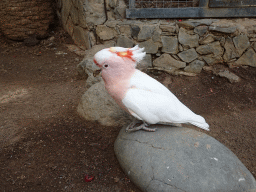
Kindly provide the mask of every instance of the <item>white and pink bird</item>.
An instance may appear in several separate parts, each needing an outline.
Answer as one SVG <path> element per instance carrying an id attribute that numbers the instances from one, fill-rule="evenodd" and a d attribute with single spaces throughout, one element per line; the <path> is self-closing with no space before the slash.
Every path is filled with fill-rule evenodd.
<path id="1" fill-rule="evenodd" d="M 182 103 L 178 99 L 172 92 L 159 82 L 146 74 L 136 69 L 136 65 L 143 59 L 146 54 L 147 53 L 143 52 L 144 48 L 140 48 L 137 46 L 131 48 L 114 47 L 103 49 L 95 54 L 94 59 L 95 64 L 102 69 L 102 77 L 105 83 L 105 87 L 108 92 L 117 103 L 121 107 L 130 114 L 137 119 L 143 121 L 143 123 L 136 127 L 136 121 L 134 121 L 127 127 L 126 131 L 133 131 L 141 129 L 149 131 L 155 131 L 155 129 L 147 128 L 151 124 L 174 124 L 189 123 L 205 130 L 209 130 L 209 126 L 203 117 L 194 113 Z"/>

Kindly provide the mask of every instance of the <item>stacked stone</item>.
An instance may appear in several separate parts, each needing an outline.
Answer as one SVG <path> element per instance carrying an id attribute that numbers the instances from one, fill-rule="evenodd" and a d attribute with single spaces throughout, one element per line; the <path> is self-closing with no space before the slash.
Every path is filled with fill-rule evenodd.
<path id="1" fill-rule="evenodd" d="M 116 46 L 131 47 L 137 44 L 141 47 L 145 47 L 145 51 L 148 53 L 148 58 L 157 57 L 153 62 L 153 67 L 165 69 L 166 71 L 180 73 L 184 74 L 184 71 L 188 73 L 200 73 L 204 65 L 210 65 L 227 63 L 230 67 L 234 66 L 245 65 L 256 67 L 256 59 L 254 38 L 250 38 L 244 34 L 239 34 L 237 27 L 221 26 L 216 26 L 212 24 L 217 20 L 207 19 L 196 20 L 181 22 L 168 22 L 160 20 L 147 22 L 135 21 L 109 21 L 104 25 L 100 25 L 96 27 L 96 34 L 102 41 L 106 41 L 116 39 Z M 250 32 L 254 33 L 254 29 Z"/>
<path id="2" fill-rule="evenodd" d="M 101 25 L 105 23 L 107 19 L 113 20 L 117 19 L 121 19 L 125 17 L 125 12 L 126 6 L 123 0 L 99 0 L 95 1 L 87 0 L 68 0 L 64 1 L 62 0 L 58 0 L 58 6 L 60 7 L 57 13 L 62 22 L 64 28 L 71 36 L 75 42 L 80 48 L 85 49 L 89 49 L 96 44 L 98 44 L 97 40 L 97 36 L 95 33 L 96 26 Z"/>
<path id="3" fill-rule="evenodd" d="M 54 13 L 52 8 L 52 4 L 51 0 L 0 0 L 0 29 L 7 38 L 14 40 L 24 40 L 30 36 L 34 35 L 40 38 L 46 36 L 48 28 L 54 17 Z"/>
<path id="4" fill-rule="evenodd" d="M 131 47 L 138 44 L 140 47 L 144 47 L 147 54 L 145 59 L 146 67 L 165 71 L 172 74 L 194 76 L 203 70 L 201 69 L 210 70 L 217 75 L 227 77 L 232 82 L 237 82 L 240 78 L 228 71 L 226 67 L 222 68 L 220 72 L 214 69 L 216 64 L 226 64 L 230 67 L 245 65 L 256 67 L 256 34 L 256 23 L 254 19 L 247 27 L 225 19 L 221 20 L 211 19 L 202 19 L 182 21 L 171 21 L 158 19 L 154 20 L 129 20 L 125 19 L 125 9 L 127 8 L 124 0 L 102 0 L 92 1 L 88 0 L 66 1 L 59 0 L 61 9 L 59 15 L 61 17 L 64 27 L 72 37 L 77 45 L 84 49 L 90 49 L 99 44 L 106 45 L 126 47 Z"/>

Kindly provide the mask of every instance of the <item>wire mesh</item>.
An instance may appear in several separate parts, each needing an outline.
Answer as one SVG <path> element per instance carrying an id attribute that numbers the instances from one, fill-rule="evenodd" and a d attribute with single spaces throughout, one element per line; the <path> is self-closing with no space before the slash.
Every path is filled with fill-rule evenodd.
<path id="1" fill-rule="evenodd" d="M 135 8 L 177 8 L 194 7 L 198 7 L 199 3 L 199 0 L 135 0 Z"/>

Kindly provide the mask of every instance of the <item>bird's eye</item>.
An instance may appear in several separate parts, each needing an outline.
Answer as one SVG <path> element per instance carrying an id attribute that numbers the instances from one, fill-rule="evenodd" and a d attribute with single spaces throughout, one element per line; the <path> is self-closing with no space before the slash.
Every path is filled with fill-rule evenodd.
<path id="1" fill-rule="evenodd" d="M 106 68 L 110 65 L 107 64 L 104 64 L 103 67 Z"/>

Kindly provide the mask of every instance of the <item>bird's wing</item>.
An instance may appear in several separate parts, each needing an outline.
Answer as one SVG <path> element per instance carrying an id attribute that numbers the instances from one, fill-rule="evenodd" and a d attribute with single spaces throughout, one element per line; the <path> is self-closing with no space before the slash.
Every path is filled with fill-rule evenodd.
<path id="1" fill-rule="evenodd" d="M 150 124 L 154 124 L 162 122 L 163 123 L 189 123 L 193 124 L 193 121 L 197 122 L 198 117 L 203 124 L 205 121 L 201 116 L 195 114 L 188 108 L 180 102 L 172 99 L 170 97 L 160 94 L 145 90 L 135 88 L 131 88 L 127 91 L 126 95 L 122 101 L 125 106 L 132 115 L 137 118 L 145 121 Z"/>
<path id="2" fill-rule="evenodd" d="M 178 100 L 174 94 L 167 88 L 162 84 L 156 80 L 144 73 L 138 70 L 136 70 L 136 71 L 133 75 L 130 80 L 130 87 L 133 87 L 156 93 L 170 97 L 175 100 Z"/>

